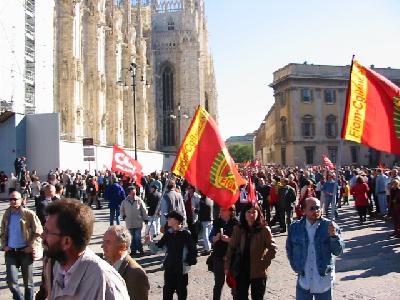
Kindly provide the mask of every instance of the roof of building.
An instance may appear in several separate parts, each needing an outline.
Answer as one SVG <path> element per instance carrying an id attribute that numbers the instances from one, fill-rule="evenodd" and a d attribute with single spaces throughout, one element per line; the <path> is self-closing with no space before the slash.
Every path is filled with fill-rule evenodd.
<path id="1" fill-rule="evenodd" d="M 273 74 L 273 82 L 269 85 L 272 87 L 287 79 L 297 79 L 315 79 L 317 78 L 322 79 L 339 80 L 343 80 L 347 81 L 349 77 L 350 65 L 342 66 L 326 65 L 308 64 L 306 61 L 302 64 L 294 63 L 290 63 L 283 67 L 277 70 Z M 373 65 L 371 65 L 370 68 L 390 79 L 396 81 L 400 81 L 400 69 L 390 68 L 392 67 L 384 68 L 377 68 Z"/>
<path id="2" fill-rule="evenodd" d="M 233 136 L 229 137 L 226 141 L 226 143 L 237 143 L 248 142 L 252 142 L 254 138 L 255 134 L 253 133 L 248 133 L 248 134 L 241 136 Z"/>

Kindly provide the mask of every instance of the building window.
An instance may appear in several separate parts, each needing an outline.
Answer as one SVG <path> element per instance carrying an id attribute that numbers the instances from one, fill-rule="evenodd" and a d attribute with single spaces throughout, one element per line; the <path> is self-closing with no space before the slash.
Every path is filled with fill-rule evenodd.
<path id="1" fill-rule="evenodd" d="M 338 150 L 337 147 L 333 146 L 329 146 L 331 147 L 328 147 L 328 158 L 330 159 L 332 163 L 336 163 L 337 161 L 337 154 Z"/>
<path id="2" fill-rule="evenodd" d="M 286 164 L 286 148 L 281 148 L 281 163 L 284 167 Z"/>
<path id="3" fill-rule="evenodd" d="M 307 103 L 311 103 L 313 99 L 313 93 L 311 89 L 307 88 L 303 88 L 302 90 L 301 88 L 301 98 L 302 102 Z"/>
<path id="4" fill-rule="evenodd" d="M 172 111 L 173 113 L 174 105 L 174 78 L 172 70 L 170 67 L 166 67 L 162 74 L 162 98 L 163 104 L 162 102 L 164 120 L 163 123 L 163 146 L 175 146 L 175 120 L 169 117 Z"/>
<path id="5" fill-rule="evenodd" d="M 174 22 L 171 18 L 168 22 L 168 31 L 171 31 L 175 29 Z"/>
<path id="6" fill-rule="evenodd" d="M 281 124 L 281 138 L 286 139 L 287 137 L 287 118 L 283 116 L 280 120 Z"/>
<path id="7" fill-rule="evenodd" d="M 302 134 L 304 138 L 313 138 L 315 134 L 315 126 L 313 117 L 310 115 L 305 115 L 302 119 Z"/>
<path id="8" fill-rule="evenodd" d="M 337 121 L 336 116 L 332 115 L 328 115 L 326 119 L 326 134 L 327 138 L 336 138 L 338 129 L 337 131 L 338 126 L 337 125 Z"/>
<path id="9" fill-rule="evenodd" d="M 351 157 L 351 162 L 354 164 L 358 164 L 359 160 L 358 157 L 359 159 L 359 147 L 357 146 L 352 146 L 350 147 Z"/>
<path id="10" fill-rule="evenodd" d="M 336 101 L 336 90 L 332 89 L 328 89 L 324 90 L 324 99 L 326 104 L 334 104 Z"/>
<path id="11" fill-rule="evenodd" d="M 315 147 L 306 147 L 304 148 L 305 150 L 306 160 L 306 164 L 310 165 L 313 164 L 314 164 L 314 157 Z"/>

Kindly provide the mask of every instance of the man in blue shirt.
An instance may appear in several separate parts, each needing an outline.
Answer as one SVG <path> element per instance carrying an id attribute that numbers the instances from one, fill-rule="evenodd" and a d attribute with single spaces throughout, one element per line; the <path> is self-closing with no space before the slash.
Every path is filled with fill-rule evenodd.
<path id="1" fill-rule="evenodd" d="M 335 180 L 335 175 L 333 174 L 328 174 L 328 177 L 321 190 L 324 194 L 324 199 L 323 212 L 327 218 L 328 216 L 328 210 L 330 206 L 334 213 L 336 218 L 338 215 L 336 205 L 338 186 L 337 182 Z"/>
<path id="2" fill-rule="evenodd" d="M 122 201 L 127 197 L 123 188 L 117 181 L 116 177 L 112 177 L 112 184 L 107 187 L 105 191 L 104 198 L 109 202 L 110 216 L 110 226 L 113 225 L 115 220 L 117 225 L 120 225 L 120 208 Z"/>
<path id="3" fill-rule="evenodd" d="M 382 217 L 386 216 L 387 212 L 387 202 L 386 191 L 388 182 L 388 178 L 382 171 L 382 169 L 377 169 L 377 173 L 375 185 L 375 192 L 377 196 L 379 204 L 379 213 Z"/>
<path id="4" fill-rule="evenodd" d="M 296 300 L 302 300 L 308 299 L 327 300 L 332 299 L 332 288 L 334 280 L 335 257 L 343 253 L 344 243 L 340 235 L 340 228 L 332 221 L 321 217 L 320 201 L 315 198 L 306 198 L 304 211 L 305 215 L 302 219 L 295 222 L 290 225 L 286 246 L 287 255 L 292 268 L 298 275 L 296 290 Z"/>
<path id="5" fill-rule="evenodd" d="M 5 212 L 2 218 L 0 236 L 2 249 L 5 251 L 5 256 L 7 279 L 7 284 L 13 295 L 13 299 L 33 299 L 34 290 L 33 279 L 33 262 L 34 256 L 38 255 L 37 251 L 41 246 L 41 241 L 40 236 L 43 231 L 40 221 L 34 212 L 23 207 L 21 194 L 14 190 L 9 196 L 10 206 Z M 18 281 L 18 270 L 20 266 L 22 274 L 25 290 L 24 298 L 20 291 Z"/>

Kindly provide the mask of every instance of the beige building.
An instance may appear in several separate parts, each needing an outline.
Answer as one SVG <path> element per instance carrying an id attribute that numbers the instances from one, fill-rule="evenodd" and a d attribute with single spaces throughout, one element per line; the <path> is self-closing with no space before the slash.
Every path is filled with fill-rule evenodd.
<path id="1" fill-rule="evenodd" d="M 364 165 L 377 166 L 380 162 L 390 166 L 396 161 L 400 161 L 399 157 L 378 151 L 364 145 L 340 140 L 340 132 L 342 124 L 350 66 L 338 66 L 303 64 L 297 64 L 291 63 L 273 73 L 273 81 L 270 86 L 274 89 L 274 103 L 264 120 L 256 132 L 255 143 L 255 154 L 265 164 L 292 165 L 303 166 L 307 165 L 322 164 L 322 155 L 326 155 L 335 163 L 341 155 L 341 165 Z M 398 85 L 400 82 L 400 70 L 388 68 L 375 68 L 371 66 L 376 71 L 382 74 Z"/>
<path id="2" fill-rule="evenodd" d="M 108 145 L 117 144 L 131 149 L 136 145 L 139 150 L 176 151 L 185 133 L 197 106 L 201 103 L 217 120 L 217 100 L 213 63 L 208 46 L 208 33 L 203 0 L 84 0 L 61 0 L 55 2 L 55 50 L 54 95 L 55 111 L 60 113 L 61 137 L 68 141 L 78 141 L 85 137 L 92 137 L 96 145 Z"/>

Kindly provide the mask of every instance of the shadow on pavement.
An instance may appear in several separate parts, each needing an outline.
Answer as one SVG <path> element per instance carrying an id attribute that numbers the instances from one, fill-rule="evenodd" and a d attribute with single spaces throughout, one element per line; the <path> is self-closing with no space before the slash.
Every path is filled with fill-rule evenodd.
<path id="1" fill-rule="evenodd" d="M 349 275 L 341 278 L 340 281 L 353 280 L 360 278 L 376 277 L 388 274 L 393 272 L 400 273 L 400 264 L 393 264 L 393 261 L 398 261 L 400 253 L 400 239 L 388 237 L 391 231 L 392 224 L 383 220 L 375 219 L 369 220 L 360 226 L 358 217 L 350 207 L 348 210 L 342 211 L 337 222 L 344 233 L 369 228 L 372 233 L 361 235 L 345 240 L 346 246 L 345 253 L 341 256 L 337 258 L 336 269 L 336 273 L 347 272 L 359 272 L 359 274 Z"/>

